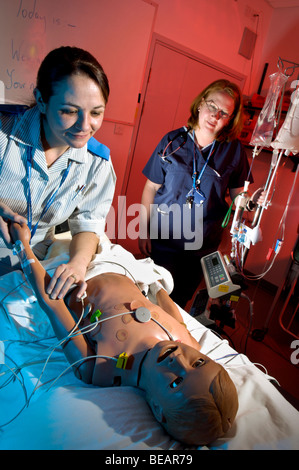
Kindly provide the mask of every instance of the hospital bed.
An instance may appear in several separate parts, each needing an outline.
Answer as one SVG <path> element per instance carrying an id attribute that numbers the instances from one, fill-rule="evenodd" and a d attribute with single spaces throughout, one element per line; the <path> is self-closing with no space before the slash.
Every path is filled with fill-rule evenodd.
<path id="1" fill-rule="evenodd" d="M 0 280 L 1 319 L 0 329 L 0 450 L 138 450 L 163 451 L 192 450 L 169 437 L 154 418 L 143 397 L 142 391 L 132 387 L 101 388 L 85 384 L 76 379 L 65 358 L 46 316 L 39 307 L 35 297 L 23 274 L 19 271 L 5 275 Z M 235 422 L 227 434 L 204 448 L 222 450 L 299 449 L 299 414 L 271 383 L 271 378 L 245 356 L 236 352 L 228 343 L 181 309 L 187 328 L 200 344 L 203 352 L 223 365 L 236 385 L 239 398 L 239 408 Z M 154 265 L 151 259 L 137 260 L 120 246 L 111 244 L 107 238 L 102 244 L 87 274 L 89 278 L 105 270 L 120 272 L 127 275 L 144 287 L 154 279 L 161 278 L 166 290 L 171 290 L 171 277 L 167 271 Z M 57 265 L 67 260 L 68 239 L 60 239 L 53 244 L 47 258 L 43 263 L 50 275 Z"/>

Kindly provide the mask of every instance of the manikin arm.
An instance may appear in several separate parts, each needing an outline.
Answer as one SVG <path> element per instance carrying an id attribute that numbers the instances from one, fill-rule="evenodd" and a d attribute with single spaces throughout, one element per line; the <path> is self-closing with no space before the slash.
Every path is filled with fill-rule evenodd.
<path id="1" fill-rule="evenodd" d="M 167 292 L 163 289 L 161 289 L 157 294 L 156 298 L 159 306 L 171 316 L 178 320 L 179 322 L 183 322 L 183 318 L 179 311 L 179 310 L 176 305 L 173 301 L 169 296 Z"/>
<path id="2" fill-rule="evenodd" d="M 149 286 L 150 291 L 153 296 L 156 297 L 157 304 L 167 313 L 181 323 L 182 321 L 183 323 L 183 318 L 177 306 L 174 301 L 170 298 L 168 294 L 159 281 L 158 281 L 156 282 L 155 282 Z"/>
<path id="3" fill-rule="evenodd" d="M 55 333 L 59 341 L 66 338 L 76 325 L 63 299 L 51 299 L 46 292 L 46 288 L 50 280 L 50 276 L 45 270 L 34 254 L 29 244 L 30 238 L 30 230 L 26 224 L 11 223 L 9 229 L 11 238 L 15 244 L 19 240 L 22 244 L 21 248 L 22 252 L 23 266 L 25 261 L 26 266 L 25 270 L 26 276 L 34 291 L 41 307 L 47 315 Z M 63 349 L 66 357 L 70 364 L 94 354 L 82 334 L 67 340 L 63 345 Z M 78 364 L 74 366 L 74 371 L 77 377 L 87 383 L 91 383 L 94 366 L 94 359 L 90 359 Z"/>
<path id="4" fill-rule="evenodd" d="M 185 325 L 184 320 L 177 306 L 173 300 L 172 300 L 159 282 L 155 282 L 155 283 L 150 285 L 150 289 L 152 294 L 156 296 L 157 303 L 161 308 L 180 323 L 184 325 L 187 329 L 186 323 Z M 190 340 L 194 342 L 193 347 L 200 351 L 201 347 L 193 336 L 189 332 Z M 155 290 L 157 291 L 155 294 Z"/>

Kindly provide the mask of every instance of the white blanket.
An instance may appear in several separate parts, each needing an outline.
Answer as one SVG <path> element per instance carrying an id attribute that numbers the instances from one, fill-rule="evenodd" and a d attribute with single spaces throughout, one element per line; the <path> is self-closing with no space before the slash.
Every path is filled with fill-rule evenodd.
<path id="1" fill-rule="evenodd" d="M 178 450 L 186 448 L 168 436 L 153 417 L 140 391 L 132 387 L 102 388 L 85 385 L 75 378 L 70 369 L 55 381 L 68 367 L 61 348 L 53 349 L 57 343 L 46 315 L 41 311 L 31 290 L 20 271 L 3 276 L 0 280 L 1 317 L 0 328 L 0 362 L 0 375 L 0 425 L 7 424 L 0 428 L 0 449 L 52 449 L 159 450 Z M 189 330 L 202 346 L 202 352 L 224 365 L 235 384 L 239 394 L 239 409 L 235 423 L 226 436 L 212 443 L 209 449 L 299 449 L 299 414 L 281 395 L 269 381 L 269 377 L 250 362 L 247 357 L 238 354 L 224 341 L 185 312 L 181 312 Z M 172 288 L 168 273 L 155 266 L 150 260 L 132 260 L 131 255 L 120 247 L 109 244 L 96 258 L 88 276 L 102 269 L 105 261 L 110 267 L 113 260 L 124 266 L 137 281 L 145 284 L 154 278 L 162 276 L 167 286 Z M 62 257 L 45 261 L 46 269 L 51 272 Z"/>

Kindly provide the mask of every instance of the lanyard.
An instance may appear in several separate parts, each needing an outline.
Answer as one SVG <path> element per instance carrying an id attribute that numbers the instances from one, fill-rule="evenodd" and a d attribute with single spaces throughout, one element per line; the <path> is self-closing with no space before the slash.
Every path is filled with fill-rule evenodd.
<path id="1" fill-rule="evenodd" d="M 27 154 L 26 168 L 28 188 L 27 193 L 27 220 L 28 226 L 31 231 L 31 241 L 37 229 L 37 227 L 40 221 L 45 214 L 53 203 L 60 188 L 65 181 L 69 173 L 71 162 L 69 162 L 68 167 L 64 170 L 59 186 L 49 198 L 45 205 L 37 222 L 32 229 L 32 210 L 31 191 L 30 186 L 32 171 L 32 149 L 31 147 Z"/>
<path id="2" fill-rule="evenodd" d="M 209 154 L 199 175 L 197 179 L 197 175 L 196 161 L 195 154 L 195 135 L 193 130 L 194 149 L 193 160 L 193 173 L 192 177 L 193 181 L 193 188 L 196 189 L 199 187 L 201 179 L 208 164 L 210 158 L 213 152 L 216 140 L 213 141 Z M 200 149 L 199 151 L 202 156 Z"/>

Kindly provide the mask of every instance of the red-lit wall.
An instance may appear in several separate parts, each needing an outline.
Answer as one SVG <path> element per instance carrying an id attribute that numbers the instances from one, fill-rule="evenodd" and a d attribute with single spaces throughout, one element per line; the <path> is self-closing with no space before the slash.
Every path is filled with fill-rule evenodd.
<path id="1" fill-rule="evenodd" d="M 22 102 L 23 85 L 31 91 L 38 65 L 48 51 L 63 44 L 68 44 L 86 48 L 98 58 L 107 72 L 111 86 L 111 92 L 103 126 L 96 137 L 109 147 L 117 176 L 117 181 L 114 208 L 117 216 L 118 196 L 125 196 L 127 179 L 137 188 L 143 183 L 139 172 L 130 174 L 130 167 L 141 117 L 141 109 L 137 98 L 144 92 L 153 34 L 164 36 L 166 42 L 175 42 L 180 48 L 205 57 L 219 67 L 228 68 L 245 77 L 243 92 L 249 99 L 258 89 L 265 63 L 269 64 L 261 93 L 265 96 L 269 85 L 268 76 L 277 70 L 278 57 L 299 63 L 299 54 L 297 26 L 299 22 L 299 7 L 273 9 L 267 0 L 86 0 L 84 9 L 80 0 L 40 0 L 36 2 L 29 0 L 12 0 L 1 5 L 0 26 L 2 37 L 0 44 L 0 102 L 5 91 L 9 102 Z M 253 249 L 255 254 L 247 260 L 255 274 L 263 270 L 265 251 L 272 242 L 273 232 L 278 224 L 289 190 L 293 174 L 289 163 L 280 170 L 278 186 L 272 206 L 267 212 L 263 226 L 264 241 Z M 285 242 L 277 265 L 265 278 L 277 285 L 281 284 L 290 254 L 296 240 L 299 208 L 298 190 L 291 204 L 286 227 Z M 257 34 L 255 49 L 250 60 L 238 53 L 245 27 Z M 270 155 L 259 156 L 253 168 L 256 184 L 262 184 L 268 172 Z M 169 65 L 167 61 L 162 67 L 166 77 Z M 281 0 L 281 4 L 286 5 L 289 0 Z M 9 82 L 14 77 L 14 83 Z"/>
<path id="2" fill-rule="evenodd" d="M 261 95 L 266 96 L 269 85 L 269 74 L 276 72 L 278 57 L 299 63 L 298 38 L 295 25 L 299 23 L 299 8 L 271 8 L 266 1 L 228 1 L 224 0 L 208 1 L 189 0 L 184 2 L 177 0 L 157 0 L 156 5 L 156 16 L 152 31 L 207 57 L 246 76 L 246 80 L 243 90 L 245 97 L 249 98 L 258 91 L 265 63 L 269 64 L 262 88 Z M 292 162 L 288 160 L 280 169 L 275 192 L 271 207 L 264 214 L 262 224 L 263 241 L 252 247 L 245 266 L 256 275 L 264 271 L 267 252 L 274 242 L 274 237 L 284 210 L 294 175 Z M 264 278 L 279 287 L 283 281 L 290 263 L 290 254 L 297 240 L 299 204 L 298 181 L 286 220 L 285 241 L 274 266 Z M 255 181 L 254 189 L 265 183 L 272 153 L 264 152 L 256 160 L 253 169 Z M 238 54 L 243 32 L 245 27 L 257 33 L 256 45 L 251 61 Z M 137 189 L 145 183 L 139 173 L 131 175 L 130 183 Z M 125 194 L 126 185 L 123 185 L 123 194 Z M 287 84 L 288 88 L 292 80 L 290 79 Z M 251 157 L 251 148 L 247 152 Z"/>

